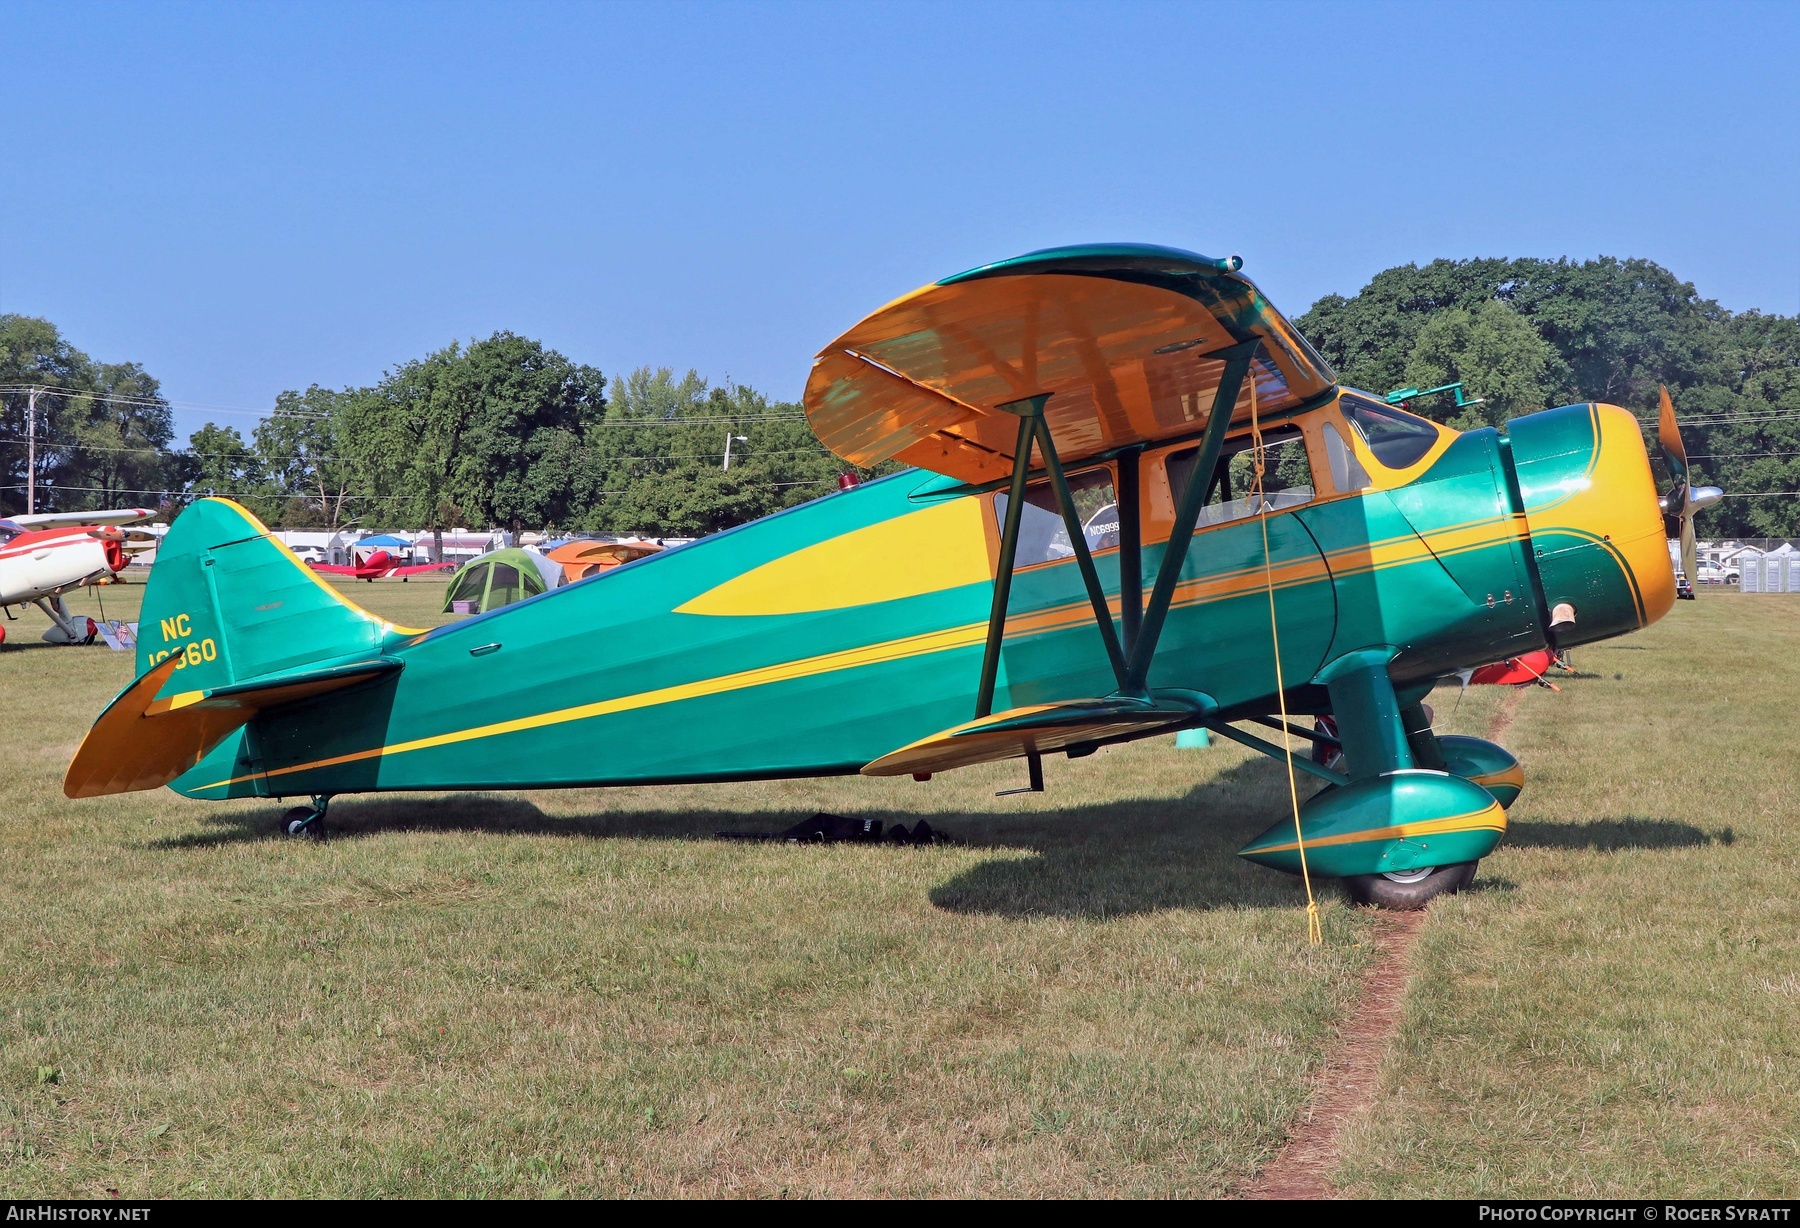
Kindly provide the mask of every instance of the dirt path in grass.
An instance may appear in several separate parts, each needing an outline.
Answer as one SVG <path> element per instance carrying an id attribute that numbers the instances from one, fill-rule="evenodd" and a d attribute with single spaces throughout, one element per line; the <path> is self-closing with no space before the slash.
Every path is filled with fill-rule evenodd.
<path id="1" fill-rule="evenodd" d="M 1378 1095 L 1381 1065 L 1397 1030 L 1410 977 L 1409 957 L 1425 919 L 1426 911 L 1383 913 L 1377 940 L 1381 953 L 1366 974 L 1362 993 L 1337 1043 L 1315 1078 L 1311 1100 L 1279 1152 L 1240 1193 L 1247 1199 L 1329 1199 L 1339 1194 L 1330 1177 L 1339 1165 L 1342 1128 L 1355 1117 L 1372 1111 Z M 1488 730 L 1488 739 L 1497 742 L 1512 723 L 1525 691 L 1521 686 L 1505 697 Z"/>

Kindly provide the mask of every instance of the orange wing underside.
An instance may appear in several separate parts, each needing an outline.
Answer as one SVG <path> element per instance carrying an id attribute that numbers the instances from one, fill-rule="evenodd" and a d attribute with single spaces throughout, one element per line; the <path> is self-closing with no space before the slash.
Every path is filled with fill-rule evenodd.
<path id="1" fill-rule="evenodd" d="M 1140 706 L 1127 701 L 1096 699 L 1064 701 L 1015 709 L 965 723 L 910 744 L 865 765 L 861 774 L 879 776 L 932 773 L 978 764 L 1152 735 L 1192 722 L 1199 710 L 1190 708 Z"/>
<path id="2" fill-rule="evenodd" d="M 1060 455 L 1069 462 L 1118 446 L 1191 434 L 1205 425 L 1225 362 L 1206 356 L 1240 340 L 1201 302 L 1172 290 L 1107 277 L 1046 273 L 988 278 L 925 288 L 869 316 L 818 355 L 805 398 L 812 428 L 833 451 L 862 466 L 895 459 L 979 484 L 1010 474 L 1018 420 L 995 406 L 1048 392 L 1046 416 Z M 1250 331 L 1266 339 L 1253 370 L 1260 411 L 1274 414 L 1331 388 L 1330 375 L 1297 353 L 1287 326 L 1244 281 L 1245 298 L 1258 305 Z M 1233 415 L 1249 418 L 1251 391 L 1247 380 Z"/>

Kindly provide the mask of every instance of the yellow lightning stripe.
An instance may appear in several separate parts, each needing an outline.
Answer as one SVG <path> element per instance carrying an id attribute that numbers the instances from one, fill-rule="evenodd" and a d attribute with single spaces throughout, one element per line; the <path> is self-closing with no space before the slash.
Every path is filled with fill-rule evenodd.
<path id="1" fill-rule="evenodd" d="M 1368 829 L 1319 837 L 1307 837 L 1306 844 L 1311 848 L 1395 839 L 1422 837 L 1468 831 L 1489 830 L 1504 832 L 1506 828 L 1505 812 L 1497 802 L 1480 811 L 1440 819 Z M 1300 845 L 1296 842 L 1257 848 L 1250 851 L 1258 854 L 1297 850 Z"/>

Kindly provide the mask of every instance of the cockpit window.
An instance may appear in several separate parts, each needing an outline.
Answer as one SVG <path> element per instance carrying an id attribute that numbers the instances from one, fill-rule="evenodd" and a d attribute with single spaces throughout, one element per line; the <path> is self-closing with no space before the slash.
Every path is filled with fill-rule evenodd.
<path id="1" fill-rule="evenodd" d="M 1354 424 L 1373 454 L 1383 465 L 1397 469 L 1407 468 L 1422 458 L 1439 440 L 1439 430 L 1431 422 L 1388 405 L 1344 395 L 1339 405 L 1350 422 Z"/>
<path id="2" fill-rule="evenodd" d="M 0 520 L 0 545 L 9 542 L 23 532 L 20 526 L 9 520 Z"/>
<path id="3" fill-rule="evenodd" d="M 1047 481 L 1028 486 L 1015 559 L 1017 567 L 1072 558 L 1074 553 L 1054 492 Z M 1110 471 L 1102 468 L 1069 475 L 1068 482 L 1089 549 L 1095 551 L 1118 547 L 1118 511 Z M 998 522 L 1003 531 L 1009 497 L 1003 493 L 996 496 L 994 504 Z"/>
<path id="4" fill-rule="evenodd" d="M 1347 494 L 1365 489 L 1372 484 L 1370 477 L 1334 423 L 1328 421 L 1323 423 L 1321 432 L 1334 485 L 1340 494 Z"/>
<path id="5" fill-rule="evenodd" d="M 1264 503 L 1269 512 L 1280 512 L 1312 501 L 1315 494 L 1311 469 L 1302 433 L 1297 427 L 1285 426 L 1262 432 L 1265 446 Z M 1250 492 L 1254 478 L 1251 436 L 1244 435 L 1226 439 L 1213 473 L 1198 523 L 1200 528 L 1250 517 L 1259 511 Z M 1177 507 L 1190 480 L 1201 449 L 1192 448 L 1170 454 L 1164 463 L 1172 498 Z"/>

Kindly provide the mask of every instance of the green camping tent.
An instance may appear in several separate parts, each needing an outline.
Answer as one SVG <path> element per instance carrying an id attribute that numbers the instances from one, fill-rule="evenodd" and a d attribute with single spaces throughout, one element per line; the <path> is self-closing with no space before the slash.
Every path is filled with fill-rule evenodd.
<path id="1" fill-rule="evenodd" d="M 563 569 L 543 556 L 522 548 L 509 547 L 487 553 L 469 561 L 455 572 L 448 585 L 443 611 L 447 613 L 470 614 L 488 612 L 542 593 L 562 583 Z"/>

